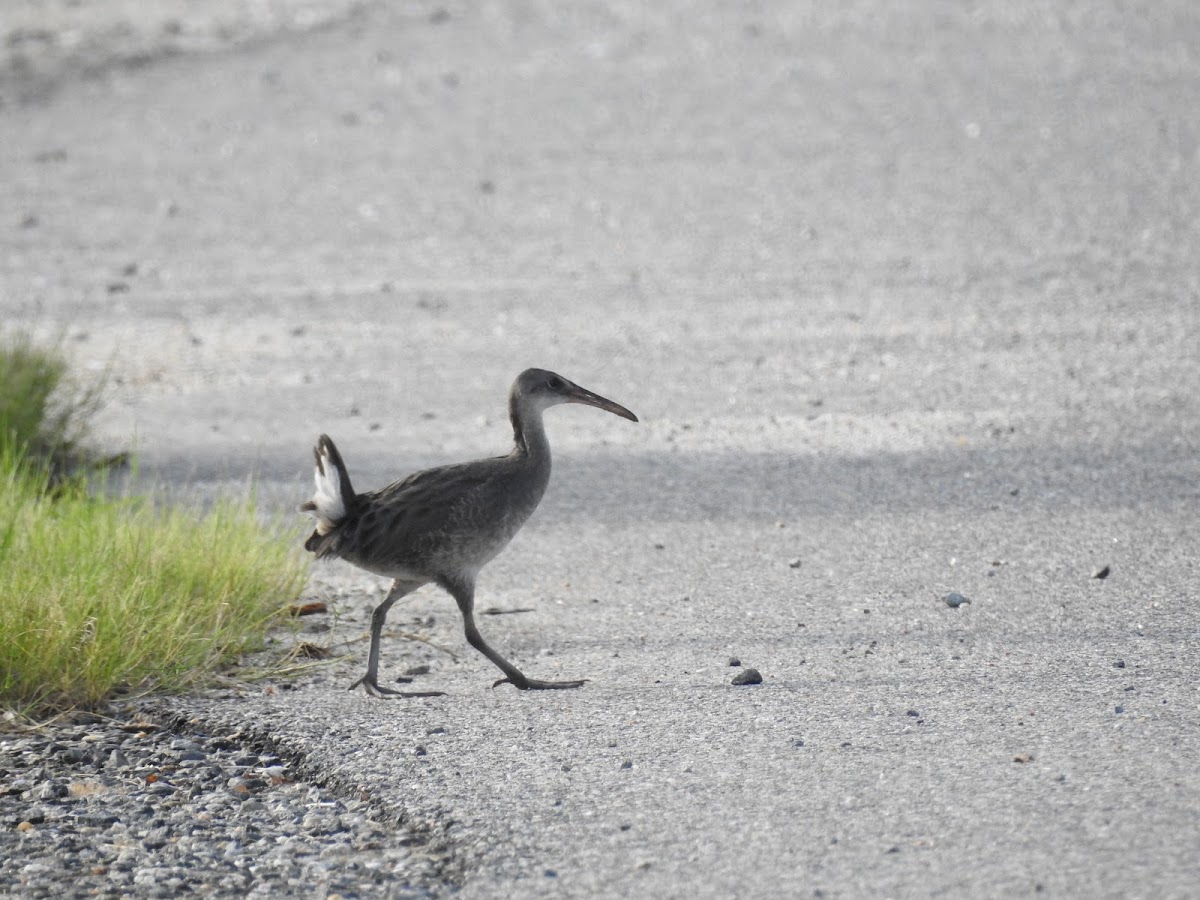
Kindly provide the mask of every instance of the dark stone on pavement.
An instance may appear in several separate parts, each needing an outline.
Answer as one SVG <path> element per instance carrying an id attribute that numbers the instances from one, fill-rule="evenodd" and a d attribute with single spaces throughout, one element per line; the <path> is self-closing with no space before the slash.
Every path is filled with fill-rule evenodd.
<path id="1" fill-rule="evenodd" d="M 753 668 L 748 668 L 737 674 L 731 681 L 731 684 L 740 686 L 745 685 L 753 685 L 762 683 L 762 677 L 758 670 Z"/>

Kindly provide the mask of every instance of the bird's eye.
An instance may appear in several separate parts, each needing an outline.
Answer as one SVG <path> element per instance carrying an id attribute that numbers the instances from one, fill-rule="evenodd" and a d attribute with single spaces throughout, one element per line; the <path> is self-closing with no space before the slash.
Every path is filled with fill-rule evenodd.
<path id="1" fill-rule="evenodd" d="M 563 380 L 556 376 L 552 376 L 547 383 L 549 388 L 556 391 L 562 390 L 565 386 Z"/>

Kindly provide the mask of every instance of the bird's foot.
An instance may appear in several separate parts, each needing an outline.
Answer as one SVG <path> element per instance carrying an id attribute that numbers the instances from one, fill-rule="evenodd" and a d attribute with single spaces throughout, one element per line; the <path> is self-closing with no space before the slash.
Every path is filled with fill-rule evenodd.
<path id="1" fill-rule="evenodd" d="M 350 685 L 348 690 L 353 690 L 361 685 L 368 695 L 383 699 L 388 699 L 393 697 L 408 698 L 416 698 L 445 696 L 444 692 L 437 691 L 425 692 L 407 692 L 381 686 L 377 682 L 376 677 L 367 673 Z"/>
<path id="2" fill-rule="evenodd" d="M 587 683 L 586 679 L 563 681 L 549 681 L 526 678 L 522 676 L 519 680 L 511 677 L 504 677 L 494 682 L 493 688 L 505 683 L 512 684 L 520 690 L 558 690 L 578 688 Z"/>

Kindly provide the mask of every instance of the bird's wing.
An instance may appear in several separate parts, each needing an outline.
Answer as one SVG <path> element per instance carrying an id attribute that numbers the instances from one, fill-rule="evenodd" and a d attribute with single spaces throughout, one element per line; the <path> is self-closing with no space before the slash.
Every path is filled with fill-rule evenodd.
<path id="1" fill-rule="evenodd" d="M 383 488 L 360 495 L 361 499 L 372 505 L 396 505 L 423 504 L 450 505 L 502 474 L 504 470 L 502 463 L 506 457 L 437 467 L 417 472 Z"/>
<path id="2" fill-rule="evenodd" d="M 392 553 L 400 546 L 418 555 L 436 546 L 442 537 L 454 529 L 456 520 L 460 520 L 464 509 L 474 505 L 488 484 L 503 476 L 507 469 L 502 458 L 439 467 L 418 472 L 381 489 L 358 495 L 357 515 L 352 534 L 345 537 L 355 544 L 356 555 L 372 558 Z"/>

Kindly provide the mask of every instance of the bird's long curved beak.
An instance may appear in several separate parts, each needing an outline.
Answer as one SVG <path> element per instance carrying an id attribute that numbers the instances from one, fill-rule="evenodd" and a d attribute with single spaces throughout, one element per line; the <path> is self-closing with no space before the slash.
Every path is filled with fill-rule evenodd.
<path id="1" fill-rule="evenodd" d="M 576 385 L 572 384 L 566 398 L 566 402 L 594 406 L 635 422 L 639 421 L 636 415 L 624 407 L 614 402 Z"/>

